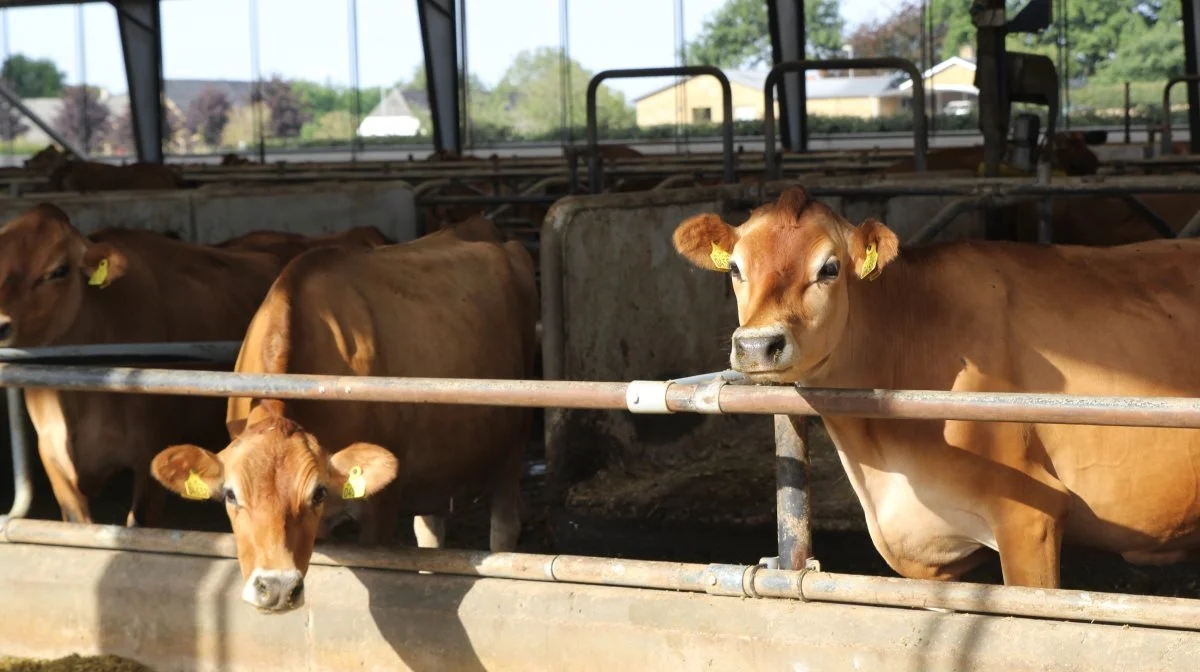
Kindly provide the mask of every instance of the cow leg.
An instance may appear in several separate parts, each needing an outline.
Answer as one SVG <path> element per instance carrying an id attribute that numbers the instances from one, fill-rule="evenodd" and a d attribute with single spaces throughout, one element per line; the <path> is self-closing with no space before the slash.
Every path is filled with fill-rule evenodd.
<path id="1" fill-rule="evenodd" d="M 521 503 L 520 482 L 523 465 L 523 451 L 517 449 L 501 472 L 491 494 L 490 547 L 491 552 L 515 552 L 521 531 Z"/>
<path id="2" fill-rule="evenodd" d="M 86 523 L 92 522 L 87 498 L 78 487 L 76 472 L 64 444 L 67 437 L 63 436 L 61 441 L 55 441 L 50 437 L 39 439 L 39 455 L 51 484 L 53 492 L 65 522 Z M 65 464 L 60 463 L 60 457 L 65 460 Z"/>
<path id="3" fill-rule="evenodd" d="M 418 546 L 424 548 L 442 548 L 445 538 L 445 523 L 446 517 L 441 515 L 414 516 L 413 527 Z"/>
<path id="4" fill-rule="evenodd" d="M 1050 516 L 1036 514 L 1009 518 L 1003 526 L 995 529 L 1003 576 L 1005 585 L 1044 588 L 1058 588 L 1060 584 L 1060 564 L 1063 526 L 1062 521 Z"/>

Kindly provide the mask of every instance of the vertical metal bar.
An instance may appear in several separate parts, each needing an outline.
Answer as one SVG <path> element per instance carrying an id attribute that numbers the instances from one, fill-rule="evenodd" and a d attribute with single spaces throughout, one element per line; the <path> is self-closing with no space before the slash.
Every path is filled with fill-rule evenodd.
<path id="1" fill-rule="evenodd" d="M 14 480 L 14 497 L 13 504 L 5 519 L 23 518 L 27 515 L 32 501 L 32 484 L 29 469 L 29 450 L 25 424 L 26 416 L 23 390 L 19 388 L 7 388 L 6 392 Z"/>
<path id="2" fill-rule="evenodd" d="M 358 131 L 361 121 L 361 94 L 358 39 L 357 0 L 348 0 L 351 61 L 351 81 L 354 93 L 354 109 L 350 141 L 351 155 L 351 161 L 356 163 L 360 140 Z"/>
<path id="3" fill-rule="evenodd" d="M 1200 0 L 1181 0 L 1183 5 L 1182 17 L 1183 21 L 1183 39 L 1185 51 L 1185 73 L 1190 76 L 1200 75 L 1200 27 L 1197 20 L 1200 13 Z M 1190 154 L 1200 154 L 1200 82 L 1194 79 L 1188 81 L 1188 122 L 1190 134 Z M 1170 110 L 1164 109 L 1164 114 L 1169 120 Z"/>
<path id="4" fill-rule="evenodd" d="M 461 64 L 461 113 L 464 141 L 464 147 L 468 149 L 474 149 L 472 121 L 470 110 L 470 73 L 468 59 L 468 44 L 466 0 L 459 0 L 457 9 L 459 26 L 457 31 L 458 51 Z"/>
<path id="5" fill-rule="evenodd" d="M 129 104 L 134 144 L 139 161 L 149 163 L 162 163 L 164 159 L 165 113 L 163 91 L 163 78 L 161 40 L 161 24 L 158 0 L 122 0 L 115 2 L 129 95 Z"/>
<path id="6" fill-rule="evenodd" d="M 806 17 L 802 0 L 768 0 L 768 16 L 773 65 L 791 61 L 806 60 Z M 789 151 L 802 152 L 808 150 L 808 131 L 806 103 L 807 99 L 806 80 L 803 72 L 793 72 L 778 80 L 778 93 L 782 143 Z M 764 110 L 764 119 L 771 118 L 773 123 L 774 103 Z M 771 170 L 772 166 L 768 165 L 766 169 Z"/>
<path id="7" fill-rule="evenodd" d="M 262 99 L 262 91 L 261 68 L 259 48 L 259 23 L 258 0 L 250 0 L 250 23 L 251 57 L 255 96 L 252 96 L 252 109 L 258 142 L 259 154 L 259 162 L 265 165 L 265 134 L 261 108 L 265 104 Z M 254 98 L 258 98 L 258 102 L 254 102 Z"/>
<path id="8" fill-rule="evenodd" d="M 800 416 L 775 415 L 774 419 L 776 451 L 777 532 L 779 551 L 779 569 L 796 570 L 801 569 L 812 555 L 809 496 L 810 466 L 807 447 L 807 418 Z"/>
<path id="9" fill-rule="evenodd" d="M 78 3 L 76 15 L 77 59 L 77 67 L 80 73 L 80 84 L 82 96 L 80 116 L 83 127 L 79 129 L 81 144 L 87 156 L 91 154 L 91 132 L 89 116 L 87 112 L 87 102 L 88 96 L 86 62 L 86 46 L 84 24 L 84 10 L 83 3 Z"/>
<path id="10" fill-rule="evenodd" d="M 1131 83 L 1127 81 L 1124 84 L 1124 144 L 1131 144 Z"/>
<path id="11" fill-rule="evenodd" d="M 453 0 L 416 0 L 421 33 L 429 102 L 433 127 L 434 149 L 462 154 L 462 136 L 460 129 L 458 91 L 458 69 L 457 2 Z"/>

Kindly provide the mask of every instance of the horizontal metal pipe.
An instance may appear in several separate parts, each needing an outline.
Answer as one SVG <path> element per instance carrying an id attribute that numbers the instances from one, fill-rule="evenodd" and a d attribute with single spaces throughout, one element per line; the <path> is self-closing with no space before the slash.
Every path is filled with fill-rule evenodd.
<path id="1" fill-rule="evenodd" d="M 217 363 L 235 363 L 242 343 L 238 341 L 202 341 L 198 342 L 133 343 L 53 346 L 29 348 L 0 348 L 0 362 L 51 363 L 59 364 L 80 363 L 114 363 L 114 361 L 145 362 L 158 360 L 181 361 L 203 361 Z"/>
<path id="2" fill-rule="evenodd" d="M 411 378 L 232 373 L 204 371 L 107 367 L 65 367 L 31 364 L 0 364 L 0 387 L 44 387 L 69 390 L 232 397 L 264 397 L 284 399 L 315 399 L 609 410 L 626 410 L 628 383 L 612 382 Z M 863 390 L 724 384 L 717 399 L 721 413 L 851 416 L 876 418 L 952 420 L 1200 428 L 1200 399 L 1177 397 L 1129 397 L 1012 393 Z M 666 406 L 670 411 L 693 412 L 706 384 L 675 384 L 665 387 Z"/>
<path id="3" fill-rule="evenodd" d="M 682 591 L 741 597 L 792 599 L 889 607 L 946 609 L 974 613 L 1200 630 L 1200 601 L 1187 599 L 862 576 L 809 571 L 774 570 L 751 566 L 630 560 L 562 555 L 506 553 L 402 547 L 363 547 L 321 544 L 313 555 L 312 564 L 397 571 L 418 571 L 467 576 Z M 231 534 L 75 524 L 52 521 L 22 519 L 6 521 L 2 533 L 3 542 L 228 558 L 236 557 L 234 540 Z"/>

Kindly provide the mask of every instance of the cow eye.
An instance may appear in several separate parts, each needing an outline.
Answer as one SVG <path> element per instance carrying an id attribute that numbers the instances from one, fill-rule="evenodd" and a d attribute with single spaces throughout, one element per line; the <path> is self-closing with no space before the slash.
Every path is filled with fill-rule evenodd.
<path id="1" fill-rule="evenodd" d="M 64 263 L 55 268 L 44 276 L 46 280 L 54 280 L 66 277 L 70 269 L 68 264 Z"/>
<path id="2" fill-rule="evenodd" d="M 737 263 L 731 261 L 729 265 L 729 272 L 731 276 L 735 279 L 740 280 L 742 279 L 740 268 Z"/>
<path id="3" fill-rule="evenodd" d="M 238 503 L 236 495 L 232 489 L 226 489 L 224 493 L 224 499 L 227 504 L 233 506 L 237 506 Z"/>
<path id="4" fill-rule="evenodd" d="M 318 485 L 314 490 L 312 497 L 312 506 L 316 507 L 321 505 L 325 500 L 327 493 L 327 488 L 323 485 Z"/>
<path id="5" fill-rule="evenodd" d="M 835 258 L 831 258 L 822 266 L 818 274 L 818 280 L 831 280 L 837 278 L 840 271 L 840 264 L 839 260 Z"/>

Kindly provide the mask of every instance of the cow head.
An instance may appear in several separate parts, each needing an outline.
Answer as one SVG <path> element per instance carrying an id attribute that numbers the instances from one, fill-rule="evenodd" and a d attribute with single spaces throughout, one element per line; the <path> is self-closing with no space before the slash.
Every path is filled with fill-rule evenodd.
<path id="1" fill-rule="evenodd" d="M 810 201 L 803 187 L 791 187 L 776 202 L 757 208 L 743 225 L 733 227 L 716 214 L 702 214 L 686 220 L 676 230 L 673 237 L 676 250 L 698 268 L 729 272 L 736 297 L 740 327 L 733 333 L 730 360 L 732 368 L 762 382 L 800 382 L 819 374 L 844 334 L 850 310 L 850 285 L 873 280 L 898 253 L 899 242 L 894 233 L 881 223 L 870 218 L 856 228 L 819 202 Z"/>
<path id="2" fill-rule="evenodd" d="M 0 228 L 0 347 L 36 347 L 54 343 L 72 326 L 87 292 L 100 292 L 123 276 L 128 262 L 120 251 L 108 243 L 91 241 L 72 226 L 67 215 L 53 204 L 40 204 Z"/>
<path id="3" fill-rule="evenodd" d="M 32 172 L 46 174 L 68 161 L 68 156 L 53 145 L 49 145 L 36 153 L 29 159 L 25 161 L 24 168 Z"/>
<path id="4" fill-rule="evenodd" d="M 265 612 L 283 612 L 302 606 L 304 581 L 328 497 L 362 498 L 378 492 L 396 477 L 397 463 L 393 453 L 375 444 L 355 443 L 329 456 L 313 436 L 282 415 L 282 405 L 274 401 L 263 401 L 250 412 L 245 429 L 218 455 L 193 445 L 171 446 L 157 455 L 151 465 L 152 474 L 165 487 L 189 499 L 224 501 L 234 535 L 244 581 L 243 600 Z"/>

